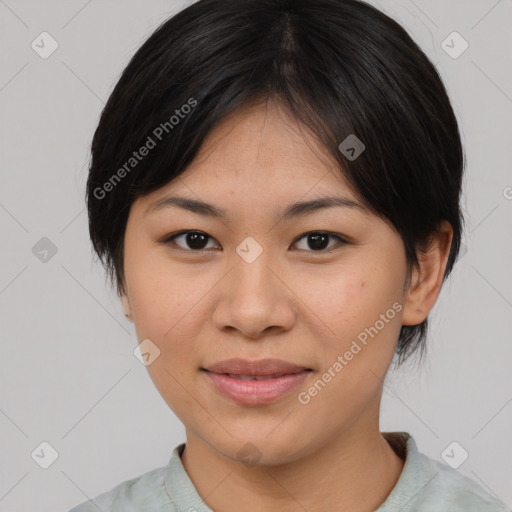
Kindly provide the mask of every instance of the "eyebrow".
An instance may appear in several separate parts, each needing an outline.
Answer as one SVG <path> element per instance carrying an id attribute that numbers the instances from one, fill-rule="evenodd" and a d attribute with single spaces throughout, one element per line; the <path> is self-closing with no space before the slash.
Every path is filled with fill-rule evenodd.
<path id="1" fill-rule="evenodd" d="M 319 210 L 334 207 L 343 207 L 355 209 L 367 214 L 369 213 L 368 209 L 361 204 L 351 199 L 344 197 L 327 196 L 307 201 L 293 203 L 278 215 L 277 221 L 290 220 L 288 219 L 304 216 Z M 201 215 L 206 216 L 224 221 L 228 221 L 229 217 L 227 210 L 202 201 L 183 197 L 169 196 L 156 201 L 149 205 L 144 215 L 171 207 L 175 207 Z"/>

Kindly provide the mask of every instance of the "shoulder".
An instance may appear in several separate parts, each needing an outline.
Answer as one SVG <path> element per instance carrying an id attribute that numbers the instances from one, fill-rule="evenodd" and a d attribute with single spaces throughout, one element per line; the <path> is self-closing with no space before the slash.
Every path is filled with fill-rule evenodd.
<path id="1" fill-rule="evenodd" d="M 69 512 L 115 512 L 138 512 L 142 511 L 161 512 L 212 512 L 202 500 L 185 470 L 181 461 L 181 456 L 185 447 L 185 442 L 174 448 L 167 466 L 152 470 L 136 478 L 124 481 L 111 490 L 100 495 L 73 508 Z"/>
<path id="2" fill-rule="evenodd" d="M 90 500 L 82 503 L 70 510 L 69 512 L 98 512 L 98 510 L 105 512 L 134 512 L 142 510 L 150 510 L 156 512 L 160 510 L 173 510 L 170 506 L 170 502 L 165 492 L 164 483 L 165 468 L 158 468 L 145 473 L 140 476 L 123 482 L 119 484 L 111 490 L 103 493 Z"/>
<path id="3" fill-rule="evenodd" d="M 418 454 L 425 459 L 435 473 L 432 479 L 432 487 L 426 498 L 421 502 L 440 511 L 444 510 L 452 512 L 511 512 L 508 508 L 479 484 L 446 464 L 436 461 L 423 454 Z"/>
<path id="4" fill-rule="evenodd" d="M 407 432 L 397 432 L 393 433 L 382 433 L 397 453 L 401 452 L 405 461 L 404 467 L 397 483 L 384 503 L 379 507 L 378 512 L 389 512 L 397 510 L 404 512 L 413 512 L 431 510 L 438 512 L 511 512 L 508 508 L 479 484 L 446 464 L 435 460 L 418 451 L 415 441 Z"/>

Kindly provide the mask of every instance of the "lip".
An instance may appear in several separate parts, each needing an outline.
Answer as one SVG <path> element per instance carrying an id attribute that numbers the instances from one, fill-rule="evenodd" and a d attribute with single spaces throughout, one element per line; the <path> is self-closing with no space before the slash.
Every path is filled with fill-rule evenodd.
<path id="1" fill-rule="evenodd" d="M 305 370 L 292 374 L 288 374 L 275 378 L 269 378 L 265 380 L 243 380 L 232 377 L 226 374 L 219 374 L 208 371 L 204 371 L 217 390 L 230 399 L 239 404 L 246 405 L 261 405 L 273 403 L 284 397 L 303 382 L 310 372 L 309 370 Z"/>
<path id="2" fill-rule="evenodd" d="M 236 403 L 244 405 L 261 405 L 273 403 L 288 395 L 293 389 L 300 385 L 312 370 L 308 368 L 278 359 L 265 359 L 254 361 L 239 359 L 231 359 L 217 363 L 206 368 L 201 368 L 210 381 L 219 392 Z M 259 377 L 265 380 L 243 380 L 238 376 Z"/>
<path id="3" fill-rule="evenodd" d="M 253 361 L 239 358 L 234 358 L 218 362 L 203 369 L 216 374 L 230 374 L 252 376 L 262 376 L 277 375 L 292 374 L 300 372 L 309 368 L 280 359 L 268 358 Z"/>

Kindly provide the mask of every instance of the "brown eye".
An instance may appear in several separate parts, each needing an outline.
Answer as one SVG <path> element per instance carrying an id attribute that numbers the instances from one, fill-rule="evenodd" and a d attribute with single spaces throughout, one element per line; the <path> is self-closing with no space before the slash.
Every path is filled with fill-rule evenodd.
<path id="1" fill-rule="evenodd" d="M 338 245 L 344 245 L 348 243 L 348 242 L 338 235 L 328 232 L 319 232 L 310 232 L 305 234 L 301 236 L 298 240 L 306 239 L 307 248 L 300 250 L 310 250 L 316 252 L 328 252 L 324 250 L 327 248 L 331 249 L 333 246 L 329 247 L 329 239 L 332 238 L 338 239 L 339 243 Z"/>
<path id="2" fill-rule="evenodd" d="M 209 240 L 215 240 L 202 231 L 188 230 L 171 235 L 162 240 L 162 244 L 171 244 L 181 249 L 193 252 L 198 252 L 213 248 L 207 246 Z M 301 249 L 310 252 L 328 252 L 334 247 L 350 243 L 340 236 L 333 233 L 320 231 L 316 231 L 303 234 L 294 244 L 295 245 L 300 241 L 306 239 L 306 247 Z M 338 240 L 338 244 L 329 244 L 334 239 Z M 176 240 L 181 240 L 180 244 Z"/>
<path id="3" fill-rule="evenodd" d="M 178 246 L 180 248 L 185 250 L 198 251 L 204 250 L 209 247 L 206 247 L 208 239 L 213 239 L 205 233 L 200 231 L 184 231 L 166 238 L 162 243 L 171 243 Z M 175 241 L 181 239 L 185 245 L 181 245 Z"/>

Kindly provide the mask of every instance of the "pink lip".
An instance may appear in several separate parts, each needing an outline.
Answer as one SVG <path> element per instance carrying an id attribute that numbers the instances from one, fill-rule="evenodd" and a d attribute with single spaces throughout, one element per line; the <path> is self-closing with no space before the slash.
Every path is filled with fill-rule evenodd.
<path id="1" fill-rule="evenodd" d="M 241 380 L 228 375 L 205 371 L 205 373 L 213 383 L 216 389 L 235 402 L 239 404 L 248 405 L 260 405 L 272 403 L 278 400 L 286 395 L 303 381 L 310 372 L 306 369 L 298 372 L 284 375 L 278 377 L 262 380 Z"/>
<path id="2" fill-rule="evenodd" d="M 233 358 L 209 365 L 202 369 L 218 374 L 231 374 L 251 376 L 264 376 L 273 375 L 277 376 L 287 374 L 297 373 L 308 369 L 308 368 L 280 359 L 267 358 L 253 361 L 239 358 Z"/>

